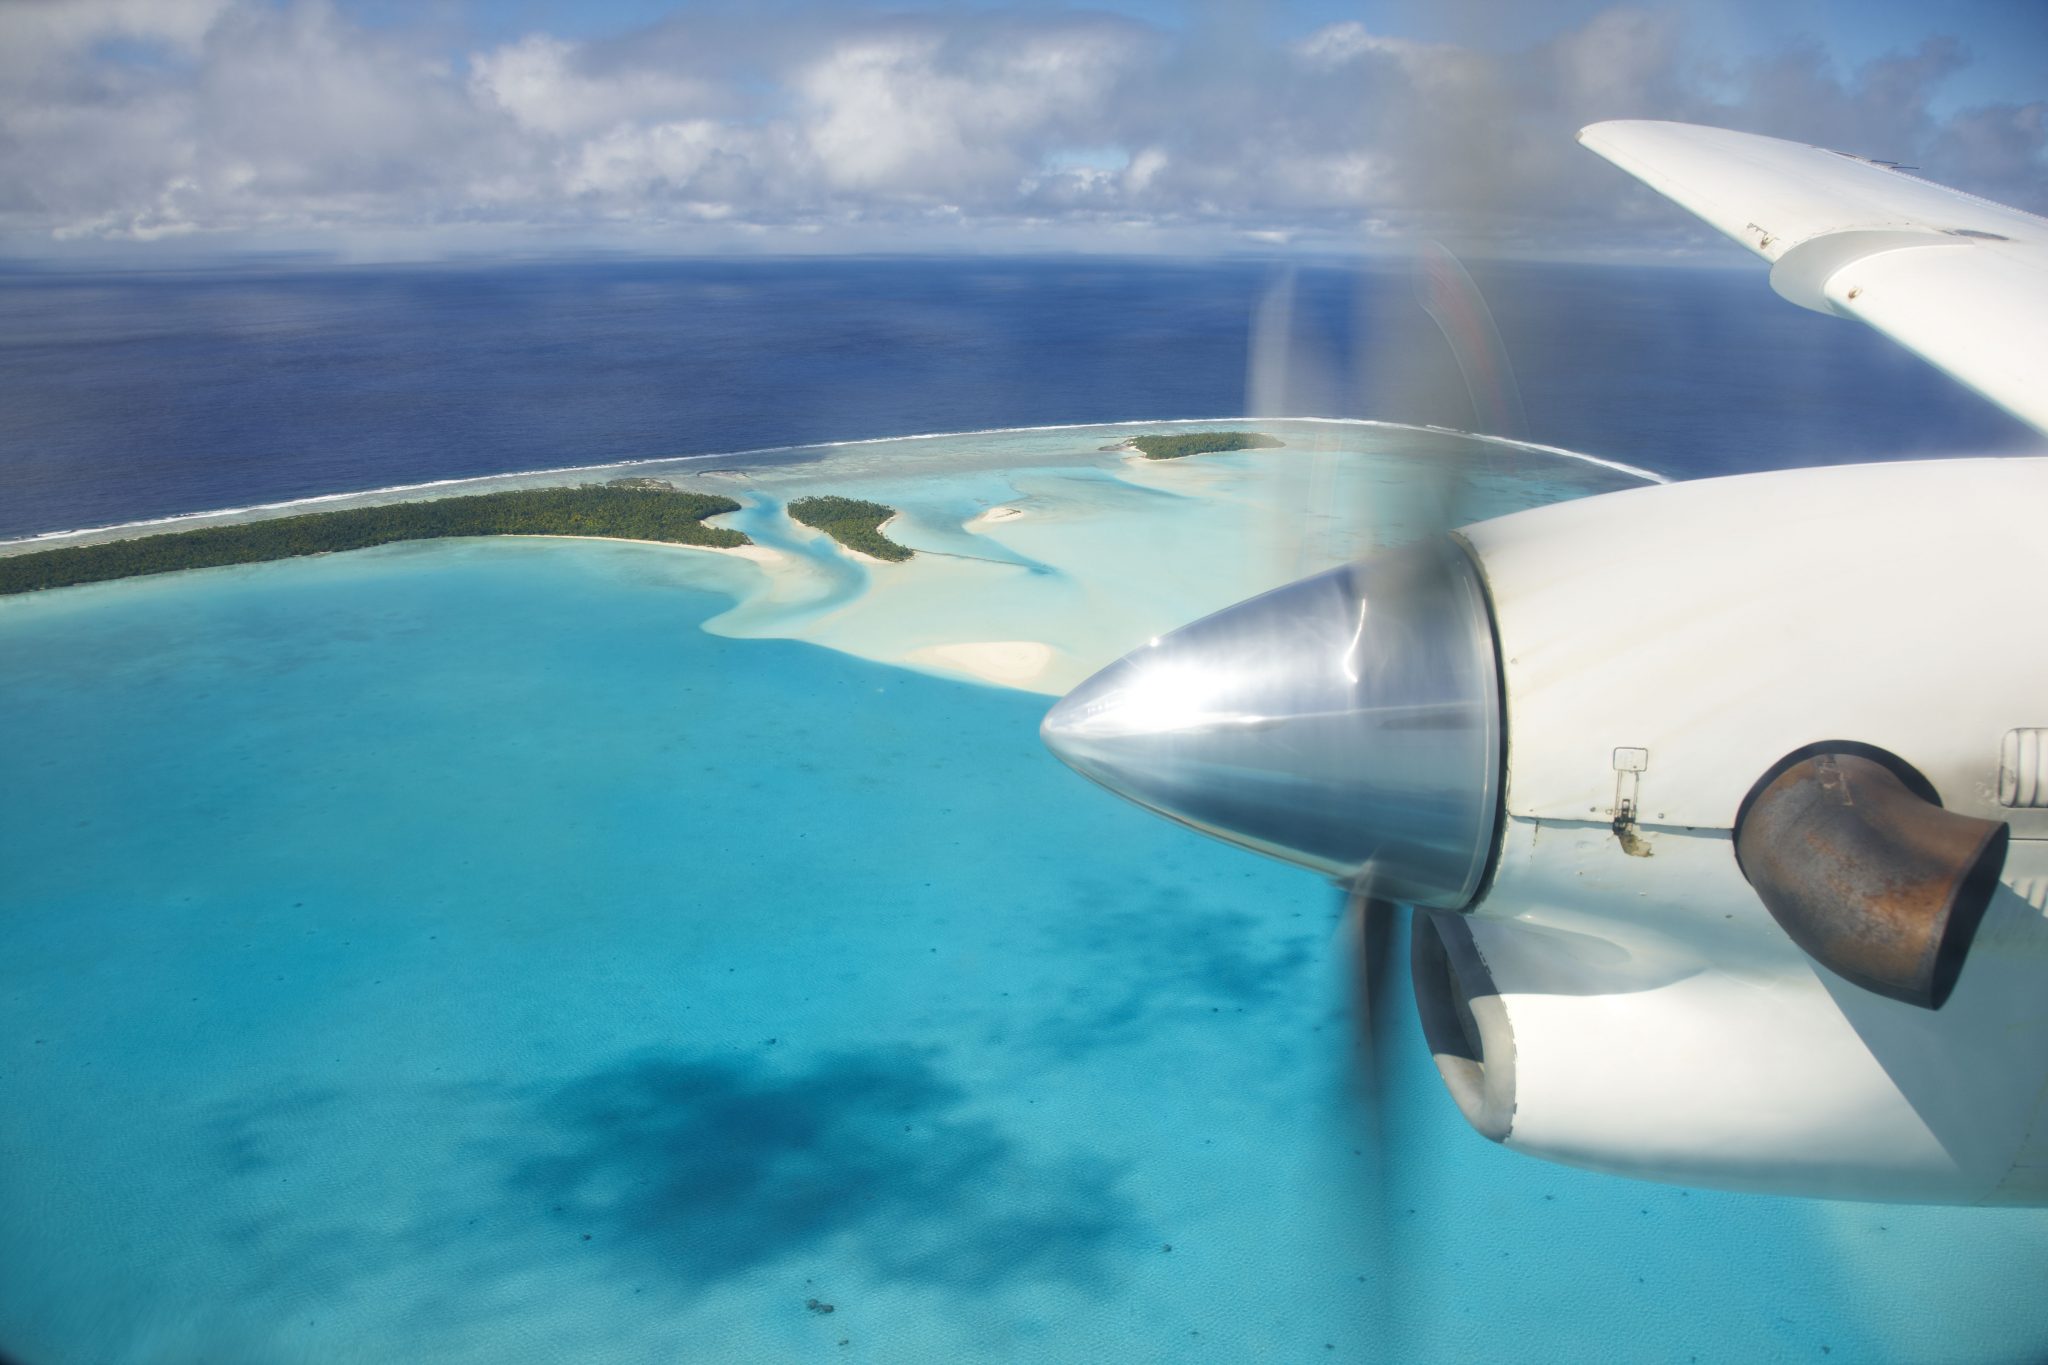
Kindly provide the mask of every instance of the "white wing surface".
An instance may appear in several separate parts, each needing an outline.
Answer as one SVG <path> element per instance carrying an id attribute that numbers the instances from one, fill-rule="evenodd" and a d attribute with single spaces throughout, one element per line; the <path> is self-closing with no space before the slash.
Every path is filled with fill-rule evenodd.
<path id="1" fill-rule="evenodd" d="M 1694 125 L 1653 121 L 1609 121 L 1588 126 L 1578 137 L 1588 147 L 1771 263 L 1771 284 L 1782 296 L 1805 307 L 1864 321 L 2044 432 L 2048 432 L 2048 220 L 1920 179 L 1884 163 L 1774 138 Z"/>

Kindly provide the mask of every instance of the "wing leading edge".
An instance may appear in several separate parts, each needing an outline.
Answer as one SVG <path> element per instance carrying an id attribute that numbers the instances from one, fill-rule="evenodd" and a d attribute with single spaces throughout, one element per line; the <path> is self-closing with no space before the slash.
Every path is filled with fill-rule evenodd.
<path id="1" fill-rule="evenodd" d="M 1582 143 L 1770 263 L 1773 289 L 1801 307 L 1862 320 L 2045 433 L 2048 427 L 2048 220 L 1904 174 L 1887 164 L 1774 138 L 1689 124 L 1630 120 L 1592 124 L 1578 134 Z"/>

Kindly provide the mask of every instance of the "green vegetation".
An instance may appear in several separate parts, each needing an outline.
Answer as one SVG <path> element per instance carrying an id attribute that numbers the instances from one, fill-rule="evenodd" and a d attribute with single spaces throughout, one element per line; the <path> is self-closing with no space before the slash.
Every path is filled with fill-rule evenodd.
<path id="1" fill-rule="evenodd" d="M 732 498 L 677 491 L 663 482 L 640 479 L 601 485 L 518 490 L 299 515 L 0 557 L 0 595 L 193 568 L 262 561 L 349 550 L 407 540 L 496 535 L 562 535 L 633 539 L 727 548 L 751 543 L 741 532 L 702 525 L 705 518 L 741 508 Z"/>
<path id="2" fill-rule="evenodd" d="M 1166 460 L 1197 454 L 1253 449 L 1280 448 L 1284 442 L 1263 434 L 1243 432 L 1198 432 L 1169 435 L 1148 435 L 1131 438 L 1129 444 L 1137 448 L 1149 460 Z"/>
<path id="3" fill-rule="evenodd" d="M 879 527 L 897 513 L 895 509 L 876 502 L 833 496 L 812 496 L 791 502 L 787 509 L 792 519 L 824 532 L 845 547 L 886 561 L 899 562 L 910 559 L 914 552 L 882 535 Z"/>

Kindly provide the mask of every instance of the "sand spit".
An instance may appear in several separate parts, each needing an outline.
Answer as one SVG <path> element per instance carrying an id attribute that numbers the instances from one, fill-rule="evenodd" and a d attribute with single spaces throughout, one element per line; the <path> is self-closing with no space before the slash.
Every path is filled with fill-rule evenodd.
<path id="1" fill-rule="evenodd" d="M 1060 653 L 1051 645 L 1041 641 L 983 641 L 926 646 L 910 650 L 903 658 L 909 663 L 942 672 L 964 674 L 980 681 L 1008 687 L 1029 689 L 1043 677 Z"/>
<path id="2" fill-rule="evenodd" d="M 835 548 L 841 553 L 866 565 L 893 569 L 908 561 L 888 561 L 868 553 L 834 541 Z M 886 539 L 890 530 L 903 516 L 898 511 L 877 525 L 876 531 Z"/>
<path id="3" fill-rule="evenodd" d="M 1004 505 L 990 508 L 964 523 L 964 529 L 974 531 L 984 526 L 992 525 L 1022 517 L 1027 515 L 1026 510 L 1020 507 Z"/>

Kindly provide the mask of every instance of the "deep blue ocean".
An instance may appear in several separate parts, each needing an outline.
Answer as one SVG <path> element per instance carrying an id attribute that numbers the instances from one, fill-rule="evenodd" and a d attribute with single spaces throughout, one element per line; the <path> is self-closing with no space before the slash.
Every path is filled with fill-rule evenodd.
<path id="1" fill-rule="evenodd" d="M 2048 1358 L 2048 1215 L 1836 1204 L 1648 1185 L 1530 1161 L 1473 1134 L 1441 1089 L 1411 1012 L 1397 1009 L 1385 1113 L 1363 1108 L 1348 1054 L 1349 994 L 1331 890 L 1309 875 L 1170 827 L 1075 779 L 1036 740 L 1046 697 L 932 676 L 798 641 L 713 634 L 730 558 L 625 543 L 428 542 L 0 599 L 0 1358 L 26 1365 L 374 1361 L 2024 1361 Z M 1262 264 L 952 261 L 638 263 L 0 278 L 0 532 L 21 534 L 465 475 L 945 430 L 1240 412 L 1246 404 L 1247 318 L 1275 272 Z M 1759 272 L 1520 267 L 1479 272 L 1521 381 L 1532 438 L 1680 474 L 2032 444 L 2025 431 L 1875 336 L 1776 300 Z M 1463 425 L 1442 349 L 1400 272 L 1328 268 L 1297 274 L 1301 409 Z M 955 501 L 1007 500 L 998 466 L 955 475 Z"/>
<path id="2" fill-rule="evenodd" d="M 1271 264 L 882 259 L 596 263 L 95 275 L 0 273 L 0 537 L 440 478 L 928 432 L 1245 413 L 1248 327 L 1256 302 L 1284 273 Z M 2022 426 L 1864 327 L 1796 309 L 1771 293 L 1760 269 L 1641 269 L 1523 265 L 1475 269 L 1524 393 L 1527 437 L 1685 477 L 1804 464 L 2010 448 L 2037 440 Z M 1416 299 L 1405 265 L 1300 267 L 1293 316 L 1305 363 L 1292 371 L 1287 415 L 1354 416 L 1469 428 L 1473 415 L 1439 375 L 1450 354 Z"/>

